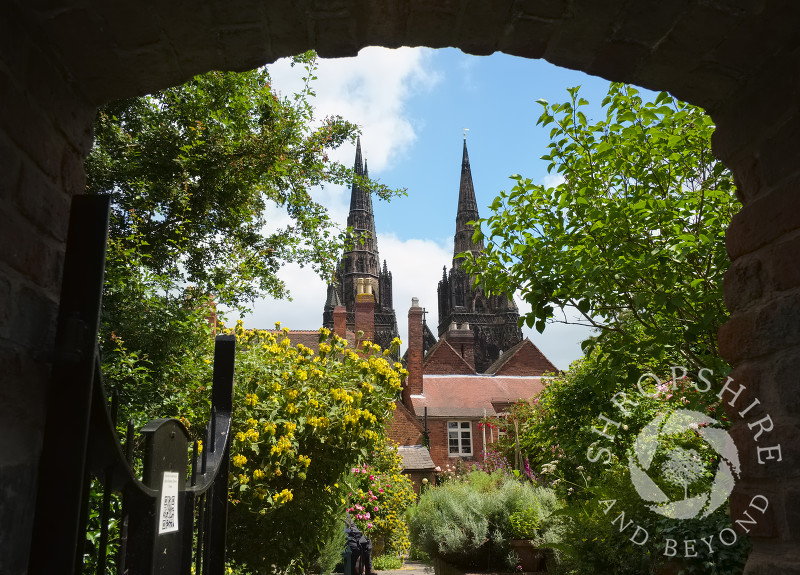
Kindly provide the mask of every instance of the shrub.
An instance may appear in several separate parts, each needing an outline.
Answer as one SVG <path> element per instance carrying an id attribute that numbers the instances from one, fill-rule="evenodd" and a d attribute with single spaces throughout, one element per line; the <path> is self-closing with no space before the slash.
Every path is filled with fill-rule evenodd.
<path id="1" fill-rule="evenodd" d="M 416 506 L 409 508 L 407 515 L 411 533 L 412 543 L 433 557 L 438 557 L 459 567 L 473 569 L 514 568 L 515 564 L 510 558 L 509 540 L 513 535 L 510 517 L 516 512 L 522 512 L 528 509 L 537 509 L 542 522 L 536 541 L 543 543 L 547 537 L 554 538 L 557 534 L 556 524 L 558 520 L 549 517 L 558 506 L 558 502 L 552 490 L 505 478 L 501 475 L 476 471 L 469 474 L 464 481 L 452 481 L 427 491 Z"/>
<path id="2" fill-rule="evenodd" d="M 397 450 L 397 445 L 385 438 L 377 444 L 368 463 L 352 468 L 350 477 L 344 482 L 350 486 L 347 511 L 354 520 L 359 529 L 375 543 L 380 539 L 385 543 L 380 554 L 395 557 L 399 560 L 407 554 L 410 545 L 405 517 L 405 509 L 417 500 L 410 479 L 402 473 L 402 459 Z"/>
<path id="3" fill-rule="evenodd" d="M 347 347 L 347 342 L 323 328 L 320 333 L 320 351 L 318 355 L 303 345 L 291 346 L 286 329 L 276 336 L 265 331 L 245 330 L 239 322 L 233 331 L 237 336 L 236 391 L 236 412 L 232 430 L 231 463 L 231 529 L 229 535 L 231 556 L 256 572 L 326 570 L 335 554 L 331 549 L 342 532 L 347 493 L 344 481 L 351 469 L 382 446 L 386 423 L 395 407 L 394 398 L 401 385 L 401 365 L 390 363 L 378 346 L 366 343 L 360 355 Z"/>
<path id="4" fill-rule="evenodd" d="M 523 510 L 512 513 L 509 517 L 513 537 L 519 539 L 531 539 L 536 536 L 539 524 L 539 511 L 538 506 L 527 508 Z"/>

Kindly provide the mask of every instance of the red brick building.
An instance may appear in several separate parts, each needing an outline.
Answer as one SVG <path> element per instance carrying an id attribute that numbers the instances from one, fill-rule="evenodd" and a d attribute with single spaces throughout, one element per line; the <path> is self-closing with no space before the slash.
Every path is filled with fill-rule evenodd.
<path id="1" fill-rule="evenodd" d="M 423 356 L 423 332 L 422 309 L 414 298 L 409 314 L 409 329 L 408 376 L 403 394 L 403 401 L 396 411 L 396 420 L 390 431 L 392 437 L 402 445 L 415 445 L 419 440 L 418 433 L 420 428 L 412 425 L 414 419 L 427 434 L 431 458 L 435 465 L 442 468 L 459 460 L 469 463 L 482 461 L 485 447 L 497 439 L 493 431 L 482 429 L 478 424 L 482 418 L 500 413 L 509 405 L 519 400 L 528 400 L 540 393 L 546 384 L 546 373 L 554 373 L 558 370 L 531 341 L 526 338 L 505 352 L 483 373 L 476 372 L 474 361 L 474 339 L 468 326 L 455 325 Z"/>

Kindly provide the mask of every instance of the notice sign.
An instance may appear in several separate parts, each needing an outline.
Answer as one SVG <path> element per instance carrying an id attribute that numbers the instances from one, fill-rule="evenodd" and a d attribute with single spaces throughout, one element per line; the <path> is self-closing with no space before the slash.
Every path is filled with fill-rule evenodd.
<path id="1" fill-rule="evenodd" d="M 158 533 L 161 534 L 178 531 L 178 516 L 177 501 L 178 491 L 179 473 L 175 472 L 164 472 L 162 483 Z"/>

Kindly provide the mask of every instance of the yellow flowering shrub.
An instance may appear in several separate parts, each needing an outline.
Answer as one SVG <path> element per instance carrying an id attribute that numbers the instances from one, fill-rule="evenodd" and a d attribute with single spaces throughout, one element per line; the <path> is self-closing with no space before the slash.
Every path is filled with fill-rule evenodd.
<path id="1" fill-rule="evenodd" d="M 234 417 L 232 433 L 230 491 L 232 528 L 229 533 L 231 555 L 259 573 L 270 566 L 311 569 L 320 551 L 319 546 L 344 527 L 342 520 L 347 502 L 344 479 L 364 459 L 383 445 L 386 423 L 391 416 L 405 371 L 386 359 L 381 348 L 369 342 L 356 351 L 349 348 L 347 342 L 324 328 L 320 330 L 320 354 L 303 345 L 291 346 L 285 328 L 277 334 L 261 330 L 245 330 L 240 322 L 231 331 L 237 337 L 237 349 Z"/>

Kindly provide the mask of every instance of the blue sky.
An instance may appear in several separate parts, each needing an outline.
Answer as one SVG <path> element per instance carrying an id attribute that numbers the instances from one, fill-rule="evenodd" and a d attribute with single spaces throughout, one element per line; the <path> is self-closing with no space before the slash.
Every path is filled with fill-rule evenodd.
<path id="1" fill-rule="evenodd" d="M 541 111 L 538 98 L 557 103 L 568 99 L 566 88 L 581 85 L 581 95 L 592 103 L 586 115 L 597 119 L 609 82 L 583 73 L 558 68 L 543 61 L 528 60 L 497 54 L 486 57 L 468 56 L 455 49 L 434 50 L 423 48 L 392 50 L 368 47 L 355 58 L 319 61 L 314 104 L 319 116 L 338 114 L 362 127 L 362 151 L 369 165 L 370 176 L 391 187 L 408 189 L 408 196 L 374 204 L 380 257 L 386 259 L 394 281 L 394 302 L 402 339 L 406 339 L 408 309 L 413 297 L 419 297 L 434 332 L 438 321 L 436 287 L 444 266 L 451 266 L 464 128 L 468 128 L 467 139 L 475 190 L 481 217 L 489 217 L 488 206 L 500 191 L 509 187 L 509 176 L 517 172 L 539 183 L 553 183 L 555 176 L 547 174 L 545 162 L 539 159 L 546 151 L 550 129 L 535 125 Z M 244 318 L 246 327 L 270 327 L 276 320 L 293 329 L 316 329 L 321 323 L 326 285 L 310 271 L 290 264 L 281 273 L 293 295 L 293 302 L 266 300 L 256 302 L 253 313 Z M 552 324 L 542 334 L 529 330 L 523 331 L 562 370 L 581 355 L 580 342 L 590 333 L 586 328 Z M 329 186 L 312 194 L 343 224 L 347 216 L 349 189 Z M 286 94 L 297 91 L 303 71 L 281 60 L 269 67 L 275 89 Z M 352 166 L 355 147 L 347 145 L 332 156 L 338 160 Z M 528 307 L 517 298 L 521 311 Z"/>

